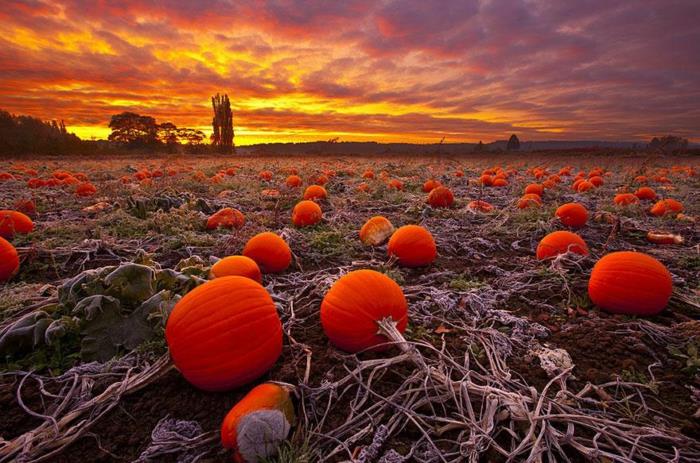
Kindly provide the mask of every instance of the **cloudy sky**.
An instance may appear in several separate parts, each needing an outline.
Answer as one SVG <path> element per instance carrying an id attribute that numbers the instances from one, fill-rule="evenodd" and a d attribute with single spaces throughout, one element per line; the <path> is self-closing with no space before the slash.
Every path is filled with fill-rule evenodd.
<path id="1" fill-rule="evenodd" d="M 438 0 L 355 0 L 333 1 L 287 0 L 250 2 L 221 0 L 101 1 L 3 0 L 0 10 L 0 108 L 14 113 L 61 119 L 81 137 L 107 137 L 109 116 L 127 110 L 210 131 L 211 111 L 209 96 L 226 91 L 232 100 L 237 145 L 266 141 L 299 141 L 325 139 L 424 142 L 492 141 L 517 133 L 521 139 L 599 139 L 636 140 L 670 132 L 700 142 L 700 0 Z"/>

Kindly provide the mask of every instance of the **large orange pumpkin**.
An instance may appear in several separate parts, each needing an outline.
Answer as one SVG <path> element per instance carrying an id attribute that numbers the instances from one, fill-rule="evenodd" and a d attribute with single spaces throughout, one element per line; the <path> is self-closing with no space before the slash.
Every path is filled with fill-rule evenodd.
<path id="1" fill-rule="evenodd" d="M 528 184 L 524 190 L 524 194 L 536 194 L 540 196 L 544 193 L 544 188 L 542 184 Z"/>
<path id="2" fill-rule="evenodd" d="M 305 191 L 303 197 L 304 200 L 310 200 L 325 199 L 327 196 L 327 192 L 325 188 L 319 185 L 310 185 Z"/>
<path id="3" fill-rule="evenodd" d="M 220 227 L 222 228 L 237 229 L 242 227 L 245 222 L 245 217 L 239 210 L 232 208 L 223 208 L 208 218 L 206 226 L 207 230 L 212 230 Z"/>
<path id="4" fill-rule="evenodd" d="M 264 273 L 276 273 L 281 272 L 287 269 L 291 262 L 291 250 L 285 241 L 279 236 L 271 232 L 264 232 L 256 235 L 247 242 L 243 250 L 243 255 L 252 259 L 256 262 Z"/>
<path id="5" fill-rule="evenodd" d="M 599 307 L 609 312 L 623 314 L 649 316 L 661 312 L 667 305 L 672 293 L 672 280 L 671 275 L 665 266 L 653 257 L 643 253 L 627 251 L 609 253 L 601 258 L 594 266 L 589 280 L 588 291 L 591 300 Z"/>
<path id="6" fill-rule="evenodd" d="M 388 317 L 394 321 L 399 332 L 403 332 L 408 322 L 407 303 L 402 291 L 398 284 L 384 274 L 371 270 L 356 270 L 345 275 L 335 282 L 322 301 L 320 313 L 322 326 L 331 343 L 343 350 L 354 353 L 387 342 L 386 338 L 378 334 L 378 322 Z"/>
<path id="7" fill-rule="evenodd" d="M 431 191 L 428 196 L 427 201 L 430 206 L 437 208 L 443 208 L 450 207 L 454 201 L 454 197 L 450 189 L 446 187 L 442 186 L 438 186 Z"/>
<path id="8" fill-rule="evenodd" d="M 226 276 L 243 276 L 258 282 L 262 282 L 262 278 L 260 269 L 256 262 L 248 257 L 239 255 L 229 256 L 223 258 L 214 264 L 211 268 L 211 276 L 214 278 L 218 278 Z"/>
<path id="9" fill-rule="evenodd" d="M 400 264 L 407 267 L 418 267 L 431 264 L 435 259 L 437 254 L 435 242 L 433 237 L 429 231 L 422 227 L 417 225 L 406 225 L 396 230 L 390 238 L 387 249 L 389 256 L 396 256 Z"/>
<path id="10" fill-rule="evenodd" d="M 541 260 L 555 257 L 560 254 L 571 252 L 583 255 L 588 255 L 588 248 L 584 240 L 577 234 L 567 231 L 555 231 L 545 236 L 540 242 L 537 248 L 536 253 L 537 259 Z"/>
<path id="11" fill-rule="evenodd" d="M 359 233 L 360 239 L 365 245 L 372 246 L 377 246 L 382 244 L 391 236 L 394 231 L 394 227 L 388 219 L 382 216 L 376 216 L 369 219 L 362 227 Z"/>
<path id="12" fill-rule="evenodd" d="M 293 405 L 288 388 L 278 384 L 270 383 L 263 383 L 254 388 L 243 397 L 228 413 L 222 422 L 221 431 L 221 438 L 223 447 L 232 449 L 234 453 L 234 461 L 248 463 L 257 463 L 277 454 L 279 446 L 287 436 L 295 418 Z"/>
<path id="13" fill-rule="evenodd" d="M 173 362 L 186 379 L 198 388 L 209 391 L 229 390 L 251 382 L 264 374 L 274 365 L 282 351 L 282 326 L 274 304 L 269 294 L 259 283 L 243 276 L 228 276 L 215 279 L 205 283 L 186 294 L 175 306 L 167 321 L 165 335 Z"/>
<path id="14" fill-rule="evenodd" d="M 33 222 L 30 217 L 20 212 L 12 210 L 0 210 L 0 237 L 11 239 L 16 233 L 23 234 L 29 233 L 33 230 L 34 226 Z"/>
<path id="15" fill-rule="evenodd" d="M 588 191 L 596 187 L 595 186 L 595 185 L 589 181 L 584 180 L 577 184 L 576 191 L 580 193 Z"/>
<path id="16" fill-rule="evenodd" d="M 292 221 L 295 226 L 300 227 L 314 225 L 322 219 L 322 211 L 319 205 L 313 201 L 303 200 L 296 204 L 292 213 Z"/>
<path id="17" fill-rule="evenodd" d="M 576 229 L 584 226 L 588 219 L 588 213 L 586 208 L 582 205 L 578 203 L 567 203 L 557 208 L 555 214 L 562 224 L 568 227 Z"/>
<path id="18" fill-rule="evenodd" d="M 8 280 L 15 275 L 19 268 L 19 256 L 14 246 L 2 237 L 0 237 L 0 283 Z"/>
<path id="19" fill-rule="evenodd" d="M 678 201 L 674 199 L 665 199 L 659 201 L 650 209 L 650 213 L 655 216 L 662 216 L 670 213 L 679 212 L 683 212 L 683 205 Z"/>

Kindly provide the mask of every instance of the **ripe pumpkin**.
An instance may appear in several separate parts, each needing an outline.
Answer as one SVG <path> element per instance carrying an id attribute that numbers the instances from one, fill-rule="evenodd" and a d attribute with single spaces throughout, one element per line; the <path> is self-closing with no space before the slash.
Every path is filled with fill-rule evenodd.
<path id="1" fill-rule="evenodd" d="M 473 200 L 468 203 L 467 208 L 470 212 L 482 212 L 487 213 L 493 211 L 494 207 L 486 201 L 478 200 Z"/>
<path id="2" fill-rule="evenodd" d="M 362 178 L 370 179 L 374 179 L 375 177 L 375 175 L 373 171 L 368 169 L 362 174 Z"/>
<path id="3" fill-rule="evenodd" d="M 83 197 L 93 196 L 97 191 L 96 187 L 91 183 L 85 182 L 78 185 L 76 189 L 76 195 Z"/>
<path id="4" fill-rule="evenodd" d="M 30 217 L 20 212 L 12 210 L 0 210 L 0 237 L 11 239 L 16 233 L 23 234 L 30 233 L 34 228 L 34 224 Z"/>
<path id="5" fill-rule="evenodd" d="M 273 175 L 274 174 L 270 171 L 266 170 L 265 171 L 261 171 L 259 174 L 259 179 L 265 181 L 269 181 L 272 179 Z"/>
<path id="6" fill-rule="evenodd" d="M 209 217 L 207 221 L 206 228 L 208 230 L 212 230 L 220 227 L 232 229 L 235 228 L 237 229 L 242 227 L 245 222 L 245 217 L 239 210 L 232 208 L 223 208 Z"/>
<path id="7" fill-rule="evenodd" d="M 292 221 L 295 226 L 300 227 L 314 225 L 322 219 L 322 211 L 319 205 L 313 201 L 303 200 L 296 204 L 292 213 Z"/>
<path id="8" fill-rule="evenodd" d="M 587 223 L 588 217 L 588 211 L 582 204 L 576 203 L 567 203 L 557 208 L 555 215 L 563 225 L 575 229 L 583 227 Z"/>
<path id="9" fill-rule="evenodd" d="M 635 204 L 639 202 L 639 198 L 631 193 L 620 193 L 615 195 L 614 199 L 614 203 L 619 206 L 625 206 Z"/>
<path id="10" fill-rule="evenodd" d="M 454 197 L 452 193 L 448 187 L 440 186 L 433 189 L 429 194 L 427 200 L 428 204 L 433 207 L 438 208 L 443 208 L 450 207 L 454 201 Z"/>
<path id="11" fill-rule="evenodd" d="M 672 199 L 659 200 L 651 209 L 650 213 L 655 216 L 661 216 L 672 213 L 683 212 L 683 205 L 679 201 Z"/>
<path id="12" fill-rule="evenodd" d="M 508 185 L 508 181 L 506 179 L 502 178 L 495 178 L 492 185 L 495 187 L 504 187 Z"/>
<path id="13" fill-rule="evenodd" d="M 357 190 L 361 192 L 369 192 L 370 190 L 370 188 L 368 184 L 363 182 L 364 183 L 360 183 L 357 187 Z"/>
<path id="14" fill-rule="evenodd" d="M 544 193 L 544 188 L 542 184 L 528 184 L 524 190 L 524 194 L 536 194 L 540 196 Z"/>
<path id="15" fill-rule="evenodd" d="M 583 180 L 577 185 L 576 190 L 577 192 L 582 193 L 580 192 L 585 192 L 591 190 L 595 188 L 595 185 L 589 181 L 585 180 Z"/>
<path id="16" fill-rule="evenodd" d="M 655 200 L 656 198 L 656 194 L 654 190 L 652 188 L 648 187 L 641 187 L 636 190 L 635 194 L 634 192 L 635 196 L 641 200 Z"/>
<path id="17" fill-rule="evenodd" d="M 327 196 L 327 192 L 325 188 L 319 185 L 310 185 L 305 191 L 303 197 L 304 200 L 310 200 L 325 199 Z"/>
<path id="18" fill-rule="evenodd" d="M 428 193 L 429 193 L 434 189 L 442 185 L 439 181 L 433 179 L 429 179 L 423 184 L 422 191 Z"/>
<path id="19" fill-rule="evenodd" d="M 602 177 L 598 175 L 596 175 L 589 178 L 589 181 L 593 186 L 598 187 L 602 185 L 603 185 L 604 182 Z"/>
<path id="20" fill-rule="evenodd" d="M 609 312 L 621 314 L 648 316 L 661 312 L 667 305 L 672 293 L 672 280 L 671 275 L 665 266 L 653 257 L 643 253 L 627 251 L 609 253 L 601 258 L 594 266 L 589 280 L 588 291 L 590 299 L 599 307 Z"/>
<path id="21" fill-rule="evenodd" d="M 433 237 L 429 231 L 422 227 L 417 225 L 406 225 L 396 230 L 392 235 L 389 241 L 387 250 L 389 256 L 396 256 L 400 264 L 407 267 L 417 267 L 429 265 L 435 260 L 437 252 L 435 242 Z"/>
<path id="22" fill-rule="evenodd" d="M 301 178 L 297 175 L 291 175 L 287 177 L 286 182 L 287 187 L 292 188 L 300 187 L 301 186 L 303 182 Z"/>
<path id="23" fill-rule="evenodd" d="M 377 246 L 382 244 L 391 236 L 394 231 L 394 226 L 388 219 L 382 216 L 374 216 L 368 220 L 362 227 L 359 232 L 360 239 L 363 244 L 370 246 Z"/>
<path id="24" fill-rule="evenodd" d="M 480 181 L 482 185 L 487 186 L 493 186 L 494 179 L 491 175 L 487 174 L 482 174 L 480 178 Z"/>
<path id="25" fill-rule="evenodd" d="M 388 184 L 389 187 L 400 191 L 403 190 L 404 186 L 403 182 L 397 179 L 391 179 Z"/>
<path id="26" fill-rule="evenodd" d="M 262 278 L 260 269 L 256 262 L 248 257 L 240 255 L 235 255 L 233 256 L 228 256 L 221 259 L 212 266 L 210 272 L 212 278 L 218 278 L 226 276 L 241 276 L 249 278 L 260 283 L 262 282 Z"/>
<path id="27" fill-rule="evenodd" d="M 252 259 L 258 264 L 263 273 L 276 273 L 281 272 L 287 269 L 291 262 L 291 250 L 285 241 L 279 236 L 271 232 L 264 232 L 256 235 L 247 242 L 243 250 L 243 255 Z"/>
<path id="28" fill-rule="evenodd" d="M 19 256 L 14 246 L 4 238 L 0 237 L 0 282 L 6 281 L 16 274 L 19 269 Z"/>
<path id="29" fill-rule="evenodd" d="M 335 282 L 323 299 L 320 310 L 321 322 L 324 331 L 334 345 L 345 351 L 353 353 L 388 342 L 386 338 L 378 334 L 378 322 L 388 317 L 394 321 L 399 332 L 403 332 L 408 322 L 407 302 L 399 285 L 386 275 L 372 270 L 356 270 L 345 275 Z"/>
<path id="30" fill-rule="evenodd" d="M 555 231 L 545 236 L 540 242 L 536 251 L 536 256 L 538 260 L 548 259 L 567 252 L 571 252 L 585 256 L 589 254 L 587 245 L 583 239 L 577 234 L 567 231 Z"/>
<path id="31" fill-rule="evenodd" d="M 14 209 L 27 215 L 31 216 L 36 213 L 36 205 L 33 199 L 29 198 L 21 198 L 14 202 Z"/>
<path id="32" fill-rule="evenodd" d="M 542 205 L 542 201 L 539 195 L 531 194 L 525 194 L 518 200 L 517 207 L 520 209 L 524 209 L 534 207 L 538 207 Z"/>
<path id="33" fill-rule="evenodd" d="M 264 383 L 255 387 L 242 398 L 228 413 L 222 422 L 221 431 L 222 446 L 233 450 L 235 461 L 247 463 L 256 463 L 275 456 L 281 443 L 288 435 L 295 418 L 294 408 L 288 388 L 275 383 Z"/>
<path id="34" fill-rule="evenodd" d="M 167 321 L 165 335 L 173 362 L 186 379 L 196 387 L 209 391 L 220 391 L 232 389 L 251 382 L 266 373 L 278 359 L 282 350 L 282 325 L 275 306 L 269 294 L 259 283 L 243 276 L 225 276 L 205 283 L 186 294 L 175 306 Z"/>

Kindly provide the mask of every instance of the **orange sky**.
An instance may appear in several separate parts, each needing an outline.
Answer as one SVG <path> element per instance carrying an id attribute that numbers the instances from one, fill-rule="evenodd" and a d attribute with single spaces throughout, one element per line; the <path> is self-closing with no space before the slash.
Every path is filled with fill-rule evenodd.
<path id="1" fill-rule="evenodd" d="M 232 100 L 237 145 L 274 141 L 304 141 L 334 138 L 391 142 L 437 142 L 443 137 L 450 142 L 504 139 L 515 132 L 524 140 L 561 139 L 644 140 L 659 134 L 672 133 L 700 140 L 700 42 L 697 1 L 641 0 L 627 6 L 607 1 L 566 2 L 550 1 L 385 1 L 351 0 L 340 2 L 288 1 L 252 2 L 163 0 L 158 2 L 77 0 L 64 2 L 8 0 L 0 13 L 0 108 L 11 112 L 65 120 L 70 130 L 85 138 L 107 138 L 110 115 L 129 110 L 210 132 L 210 95 L 226 91 Z"/>

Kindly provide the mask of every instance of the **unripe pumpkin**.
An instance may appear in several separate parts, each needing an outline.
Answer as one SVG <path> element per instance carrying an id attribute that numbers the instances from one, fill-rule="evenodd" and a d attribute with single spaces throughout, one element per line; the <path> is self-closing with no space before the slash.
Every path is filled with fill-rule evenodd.
<path id="1" fill-rule="evenodd" d="M 243 276 L 226 276 L 206 282 L 188 293 L 176 304 L 167 321 L 165 335 L 173 362 L 186 379 L 196 387 L 209 391 L 219 391 L 232 389 L 253 381 L 264 374 L 274 365 L 282 351 L 282 325 L 271 297 L 259 283 Z"/>
<path id="2" fill-rule="evenodd" d="M 433 189 L 429 194 L 427 200 L 428 204 L 433 207 L 438 208 L 443 208 L 450 207 L 454 201 L 454 197 L 451 191 L 447 188 L 443 186 L 440 186 Z"/>
<path id="3" fill-rule="evenodd" d="M 252 259 L 256 262 L 264 273 L 276 273 L 281 272 L 287 269 L 291 262 L 291 250 L 285 241 L 279 236 L 271 232 L 263 232 L 252 237 L 246 244 L 243 250 L 243 255 Z"/>
<path id="4" fill-rule="evenodd" d="M 667 305 L 672 293 L 672 277 L 666 267 L 656 259 L 644 253 L 626 251 L 609 253 L 601 258 L 594 266 L 589 280 L 588 291 L 590 299 L 599 307 L 609 312 L 621 314 L 647 316 L 654 315 L 662 311 Z"/>
<path id="5" fill-rule="evenodd" d="M 571 252 L 585 256 L 588 255 L 588 248 L 584 240 L 577 234 L 567 231 L 555 231 L 545 236 L 540 242 L 536 251 L 536 256 L 538 260 L 548 259 L 567 252 Z"/>
<path id="6" fill-rule="evenodd" d="M 296 204 L 292 213 L 292 223 L 298 227 L 302 227 L 314 225 L 322 220 L 322 211 L 319 205 L 313 201 L 303 200 Z"/>
<path id="7" fill-rule="evenodd" d="M 262 278 L 260 269 L 256 262 L 248 257 L 240 255 L 236 255 L 234 256 L 228 256 L 221 259 L 212 266 L 210 271 L 212 278 L 218 278 L 226 276 L 241 276 L 249 278 L 260 283 L 262 282 Z"/>
<path id="8" fill-rule="evenodd" d="M 417 267 L 429 265 L 435 260 L 437 252 L 435 242 L 433 237 L 429 231 L 422 227 L 417 225 L 406 225 L 396 230 L 390 238 L 387 249 L 389 256 L 396 256 L 400 264 L 407 267 Z"/>
<path id="9" fill-rule="evenodd" d="M 310 185 L 305 191 L 303 197 L 304 200 L 312 200 L 325 199 L 327 196 L 327 192 L 325 188 L 319 185 Z"/>
<path id="10" fill-rule="evenodd" d="M 578 203 L 568 203 L 562 205 L 556 210 L 555 215 L 560 221 L 565 226 L 576 229 L 584 226 L 588 219 L 588 211 L 584 206 Z"/>
<path id="11" fill-rule="evenodd" d="M 232 208 L 223 208 L 209 217 L 207 221 L 206 228 L 208 230 L 212 230 L 220 227 L 222 228 L 237 229 L 242 227 L 245 222 L 245 217 L 239 210 Z"/>
<path id="12" fill-rule="evenodd" d="M 0 237 L 11 239 L 16 233 L 23 234 L 30 233 L 34 228 L 34 224 L 30 217 L 20 212 L 12 210 L 0 210 Z"/>
<path id="13" fill-rule="evenodd" d="M 14 246 L 4 238 L 0 237 L 0 282 L 6 281 L 16 274 L 19 269 L 19 256 Z"/>
<path id="14" fill-rule="evenodd" d="M 360 239 L 365 245 L 373 246 L 377 246 L 382 244 L 391 236 L 394 231 L 394 226 L 388 219 L 382 216 L 376 216 L 369 219 L 362 227 L 359 233 Z"/>
<path id="15" fill-rule="evenodd" d="M 256 463 L 276 455 L 279 447 L 283 440 L 287 438 L 291 427 L 295 420 L 294 407 L 287 387 L 272 383 L 264 383 L 255 387 L 242 398 L 228 413 L 222 422 L 221 431 L 222 445 L 226 448 L 232 449 L 234 453 L 234 460 L 243 463 Z"/>
<path id="16" fill-rule="evenodd" d="M 378 334 L 378 322 L 388 317 L 394 321 L 399 332 L 404 332 L 408 321 L 407 302 L 399 285 L 386 275 L 372 270 L 356 270 L 345 275 L 335 282 L 323 299 L 320 312 L 322 326 L 331 343 L 345 351 L 353 353 L 388 342 L 385 337 Z"/>

